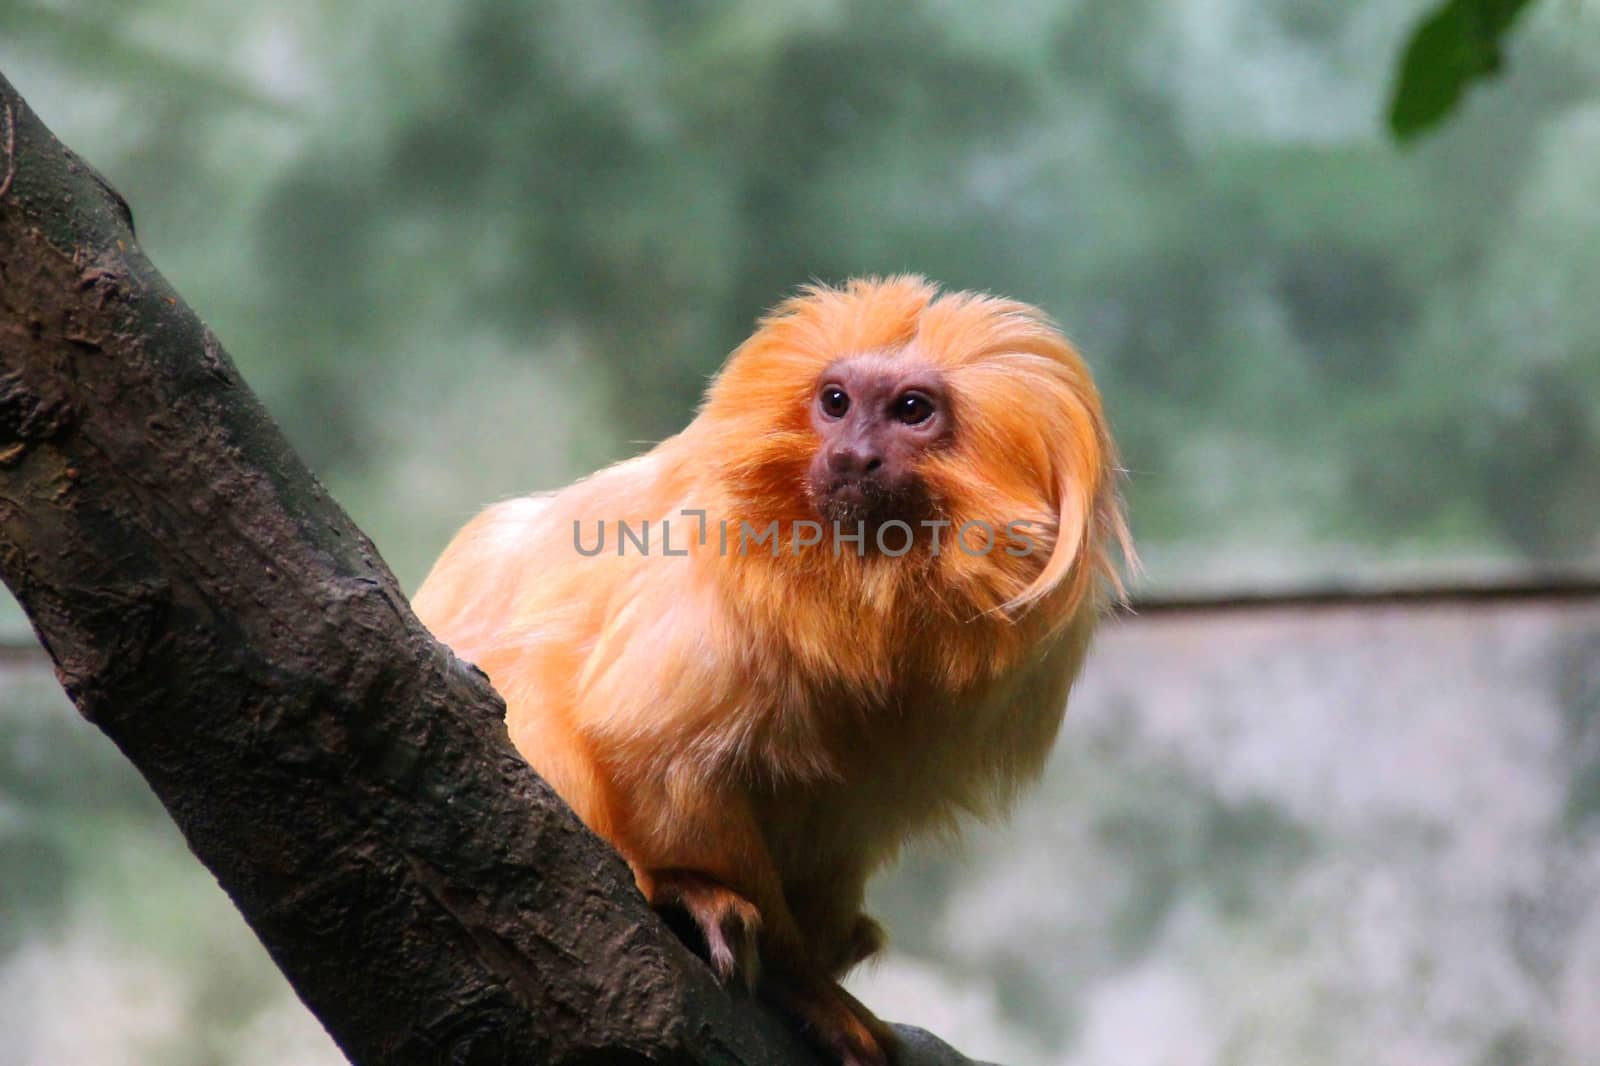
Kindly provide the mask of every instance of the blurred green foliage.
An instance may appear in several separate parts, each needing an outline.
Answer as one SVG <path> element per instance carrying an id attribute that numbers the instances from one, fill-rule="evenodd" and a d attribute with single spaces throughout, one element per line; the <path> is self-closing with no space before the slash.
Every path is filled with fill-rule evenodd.
<path id="1" fill-rule="evenodd" d="M 763 310 L 804 280 L 907 270 L 1040 303 L 1061 320 L 1097 368 L 1125 454 L 1135 531 L 1158 589 L 1473 574 L 1600 562 L 1600 313 L 1592 296 L 1600 243 L 1600 128 L 1596 60 L 1600 20 L 1554 4 L 1525 16 L 1511 72 L 1425 145 L 1400 153 L 1377 118 L 1418 5 L 1310 0 L 963 5 L 948 2 L 471 0 L 398 15 L 371 0 L 246 9 L 199 0 L 156 0 L 131 11 L 109 0 L 22 0 L 0 10 L 0 61 L 42 114 L 129 195 L 148 250 L 213 325 L 299 447 L 412 584 L 453 528 L 486 499 L 558 484 L 681 428 L 708 377 Z"/>

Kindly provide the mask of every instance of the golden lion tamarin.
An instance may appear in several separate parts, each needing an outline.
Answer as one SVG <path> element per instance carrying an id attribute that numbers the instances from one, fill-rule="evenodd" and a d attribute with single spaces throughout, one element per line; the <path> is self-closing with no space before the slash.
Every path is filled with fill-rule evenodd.
<path id="1" fill-rule="evenodd" d="M 483 669 L 507 703 L 510 740 L 588 825 L 620 851 L 652 905 L 684 909 L 703 933 L 708 961 L 720 980 L 739 979 L 797 1017 L 813 1038 L 846 1063 L 884 1063 L 892 1046 L 889 1030 L 835 982 L 883 944 L 879 926 L 862 912 L 865 882 L 912 835 L 951 826 L 961 813 L 994 814 L 1043 766 L 1095 621 L 1116 582 L 1109 546 L 1127 547 L 1112 447 L 1096 391 L 1081 358 L 1038 310 L 1015 301 L 938 290 L 915 276 L 810 287 L 772 312 L 715 377 L 698 416 L 676 437 L 556 493 L 492 505 L 456 535 L 417 594 L 416 612 L 440 639 Z"/>

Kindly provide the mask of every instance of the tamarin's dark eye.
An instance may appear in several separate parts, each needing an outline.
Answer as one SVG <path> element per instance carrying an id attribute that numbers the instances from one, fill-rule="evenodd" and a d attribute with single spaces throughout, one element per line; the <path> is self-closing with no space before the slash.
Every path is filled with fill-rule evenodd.
<path id="1" fill-rule="evenodd" d="M 827 386 L 822 391 L 820 401 L 821 411 L 830 418 L 838 418 L 843 416 L 848 410 L 850 406 L 850 399 L 843 389 L 837 386 Z"/>
<path id="2" fill-rule="evenodd" d="M 908 392 L 895 399 L 891 408 L 892 415 L 903 424 L 917 425 L 927 421 L 934 413 L 934 405 L 928 398 L 918 393 Z"/>

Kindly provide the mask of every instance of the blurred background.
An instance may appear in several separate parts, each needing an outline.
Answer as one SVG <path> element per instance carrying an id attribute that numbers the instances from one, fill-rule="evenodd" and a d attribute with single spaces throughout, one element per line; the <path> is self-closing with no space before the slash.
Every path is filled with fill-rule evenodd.
<path id="1" fill-rule="evenodd" d="M 975 828 L 965 849 L 921 848 L 874 891 L 896 949 L 852 984 L 884 1016 L 925 1025 L 977 1058 L 1081 1066 L 1589 1066 L 1600 1048 L 1600 599 L 1535 592 L 1477 601 L 1449 591 L 1487 584 L 1574 589 L 1600 576 L 1600 8 L 1588 0 L 1531 2 L 1504 38 L 1504 66 L 1427 133 L 1402 146 L 1385 121 L 1401 60 L 1430 0 L 1020 0 L 1002 3 L 733 0 L 468 0 L 402 9 L 368 0 L 0 0 L 0 67 L 51 128 L 126 194 L 145 250 L 216 332 L 292 441 L 413 590 L 452 531 L 488 500 L 559 485 L 685 425 L 706 379 L 764 309 L 803 281 L 907 270 L 1036 302 L 1058 318 L 1095 367 L 1124 455 L 1147 612 L 1107 625 L 1046 779 L 1005 829 Z M 0 606 L 0 1064 L 323 1064 L 341 1061 L 131 769 L 66 703 L 15 604 Z M 1278 594 L 1440 589 L 1416 600 L 1269 601 Z"/>

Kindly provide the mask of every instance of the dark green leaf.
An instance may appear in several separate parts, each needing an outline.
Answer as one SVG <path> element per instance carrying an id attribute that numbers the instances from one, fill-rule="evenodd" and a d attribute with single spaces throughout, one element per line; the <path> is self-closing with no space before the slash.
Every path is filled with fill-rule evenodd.
<path id="1" fill-rule="evenodd" d="M 1456 107 L 1471 82 L 1497 73 L 1501 67 L 1504 37 L 1530 0 L 1448 0 L 1420 22 L 1405 50 L 1387 118 L 1391 132 L 1398 140 L 1408 140 L 1436 125 Z"/>

